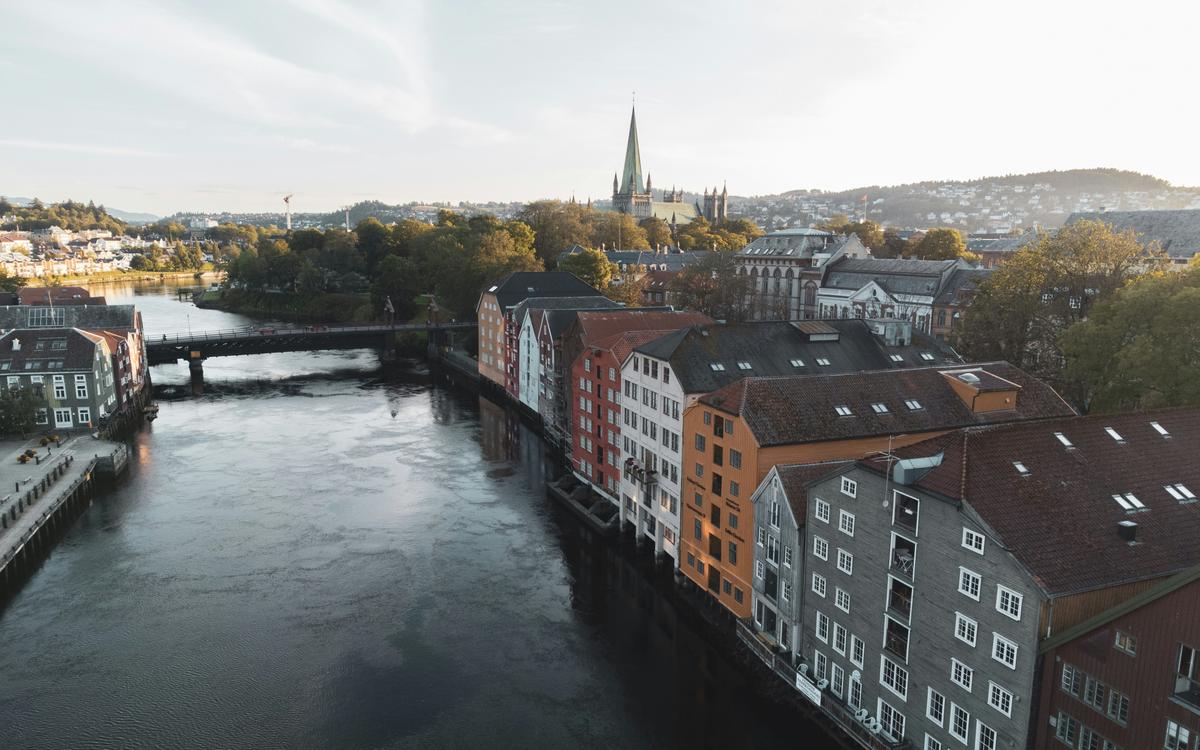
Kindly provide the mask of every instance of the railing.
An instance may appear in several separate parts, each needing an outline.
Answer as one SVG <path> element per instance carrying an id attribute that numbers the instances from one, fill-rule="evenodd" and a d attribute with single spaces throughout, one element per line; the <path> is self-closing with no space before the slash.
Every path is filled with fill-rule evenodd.
<path id="1" fill-rule="evenodd" d="M 887 633 L 885 639 L 885 650 L 900 658 L 907 662 L 908 654 L 908 637 L 894 633 Z"/>
<path id="2" fill-rule="evenodd" d="M 58 509 L 90 475 L 95 468 L 96 461 L 94 458 L 84 470 L 83 474 L 79 476 L 61 493 L 56 497 L 49 507 L 44 510 L 33 525 L 23 533 L 14 545 L 0 556 L 0 570 L 4 569 L 20 552 L 32 537 L 36 535 L 49 518 L 53 516 Z M 69 455 L 67 463 L 73 463 L 74 457 Z"/>
<path id="3" fill-rule="evenodd" d="M 298 327 L 252 326 L 211 331 L 186 332 L 162 334 L 158 337 L 148 336 L 145 341 L 148 346 L 159 345 L 175 345 L 203 341 L 258 340 L 264 337 L 298 335 L 364 333 L 415 330 L 456 330 L 476 327 L 477 323 L 467 322 L 428 324 L 413 323 L 379 324 L 352 326 L 311 325 Z"/>
<path id="4" fill-rule="evenodd" d="M 911 600 L 910 596 L 898 593 L 890 590 L 888 606 L 889 610 L 907 619 L 911 613 Z"/>
<path id="5" fill-rule="evenodd" d="M 1189 704 L 1200 709 L 1200 681 L 1188 677 L 1183 675 L 1177 675 L 1175 682 L 1174 698 Z"/>

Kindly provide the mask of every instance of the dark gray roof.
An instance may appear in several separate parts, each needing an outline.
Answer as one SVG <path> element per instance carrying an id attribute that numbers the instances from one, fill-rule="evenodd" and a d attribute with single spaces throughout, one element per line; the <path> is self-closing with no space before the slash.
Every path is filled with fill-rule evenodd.
<path id="1" fill-rule="evenodd" d="M 934 302 L 935 305 L 944 306 L 950 306 L 966 303 L 974 293 L 980 283 L 990 275 L 991 269 L 960 268 L 953 271 L 939 292 Z"/>
<path id="2" fill-rule="evenodd" d="M 546 311 L 545 315 L 551 335 L 557 340 L 581 312 L 604 311 L 619 307 L 617 303 L 604 299 L 611 304 L 565 309 L 551 309 Z"/>
<path id="3" fill-rule="evenodd" d="M 974 240 L 968 242 L 968 250 L 973 252 L 1006 253 L 1015 252 L 1038 241 L 1040 235 L 1036 228 L 1031 228 L 1022 234 L 1014 236 L 1006 236 L 986 241 L 982 246 L 972 246 L 971 242 L 979 242 Z"/>
<path id="4" fill-rule="evenodd" d="M 935 296 L 951 270 L 959 266 L 959 262 L 954 260 L 932 261 L 893 259 L 872 259 L 842 258 L 827 268 L 822 286 L 828 288 L 856 290 L 874 282 L 891 294 L 901 294 Z"/>
<path id="5" fill-rule="evenodd" d="M 711 251 L 663 252 L 659 252 L 639 250 L 605 250 L 604 253 L 610 262 L 625 266 L 641 265 L 648 266 L 654 265 L 660 270 L 668 270 L 677 271 L 689 265 L 693 265 L 709 255 Z M 573 245 L 558 256 L 559 263 L 568 256 L 582 253 L 585 249 L 578 245 Z"/>
<path id="6" fill-rule="evenodd" d="M 619 304 L 598 293 L 594 295 L 561 297 L 535 297 L 526 299 L 517 304 L 513 309 L 513 320 L 518 327 L 522 325 L 525 317 L 529 310 L 538 309 L 546 310 L 557 309 L 578 309 L 583 308 L 594 309 L 619 307 Z"/>
<path id="7" fill-rule="evenodd" d="M 945 349 L 935 346 L 926 338 L 915 338 L 913 345 L 889 347 L 871 332 L 868 322 L 860 319 L 840 319 L 824 321 L 771 321 L 684 328 L 637 347 L 635 351 L 669 362 L 685 393 L 708 393 L 745 377 L 815 375 L 943 364 L 956 364 L 960 361 Z M 820 331 L 822 326 L 830 336 L 813 335 L 808 331 Z M 738 362 L 749 363 L 750 369 L 740 368 Z M 819 364 L 818 359 L 828 360 L 828 365 Z M 714 363 L 724 368 L 713 370 Z M 922 352 L 933 359 L 922 358 Z"/>
<path id="8" fill-rule="evenodd" d="M 137 330 L 141 325 L 134 305 L 72 305 L 53 308 L 55 318 L 61 317 L 62 325 L 53 327 L 78 328 L 92 330 Z M 0 330 L 7 330 L 23 328 L 40 328 L 45 326 L 30 324 L 34 320 L 45 320 L 49 310 L 48 306 L 10 306 L 0 307 Z"/>
<path id="9" fill-rule="evenodd" d="M 555 271 L 553 272 L 515 272 L 485 289 L 485 293 L 494 293 L 502 311 L 507 312 L 519 302 L 532 297 L 555 297 L 600 295 L 599 291 L 570 273 Z"/>
<path id="10" fill-rule="evenodd" d="M 932 367 L 870 372 L 851 372 L 811 377 L 749 377 L 701 397 L 702 402 L 726 412 L 742 416 L 761 446 L 854 439 L 889 434 L 916 433 L 955 428 L 1075 415 L 1074 410 L 1048 385 L 1005 362 L 991 362 L 963 367 Z M 951 383 L 951 379 L 968 370 L 982 379 L 987 374 L 1017 390 L 1014 408 L 975 413 Z M 914 400 L 920 408 L 909 408 L 907 400 Z M 846 407 L 850 414 L 840 414 L 837 407 Z M 874 407 L 881 403 L 887 410 L 880 412 Z"/>
<path id="11" fill-rule="evenodd" d="M 1142 243 L 1157 241 L 1165 253 L 1178 262 L 1185 262 L 1200 252 L 1200 209 L 1109 212 L 1075 212 L 1068 217 L 1066 224 L 1069 225 L 1081 220 L 1098 220 L 1109 224 L 1118 231 L 1133 229 Z"/>
<path id="12" fill-rule="evenodd" d="M 93 371 L 97 343 L 76 329 L 57 328 L 13 329 L 0 337 L 0 374 L 9 375 L 25 374 L 30 375 L 54 374 L 69 371 Z M 66 346 L 63 350 L 53 348 L 54 341 L 65 342 Z M 18 340 L 20 348 L 14 351 L 13 342 Z M 62 363 L 52 368 L 53 362 Z"/>

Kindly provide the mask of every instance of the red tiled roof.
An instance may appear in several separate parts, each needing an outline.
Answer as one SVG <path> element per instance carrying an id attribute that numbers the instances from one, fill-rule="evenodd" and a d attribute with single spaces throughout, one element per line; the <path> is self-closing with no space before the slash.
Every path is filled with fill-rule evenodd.
<path id="1" fill-rule="evenodd" d="M 929 456 L 943 451 L 943 462 L 913 485 L 967 502 L 997 534 L 1002 545 L 1020 560 L 1050 595 L 1063 595 L 1170 575 L 1200 563 L 1200 502 L 1180 502 L 1165 487 L 1179 483 L 1200 498 L 1200 408 L 1081 417 L 964 430 L 898 450 L 900 457 Z M 1118 536 L 1118 522 L 1131 521 L 1137 524 L 1136 544 L 1129 544 Z M 1130 493 L 1145 507 L 1128 511 L 1112 497 Z M 1162 436 L 1150 423 L 1157 422 L 1170 436 Z M 1054 433 L 1062 433 L 1072 446 L 1063 445 Z M 1029 473 L 1023 476 L 1013 462 L 1020 462 Z M 1111 427 L 1121 438 L 1120 443 L 1105 430 Z"/>
<path id="2" fill-rule="evenodd" d="M 631 354 L 634 347 L 650 341 L 672 332 L 673 329 L 660 330 L 628 331 L 611 335 L 591 345 L 591 349 L 607 350 L 611 352 L 618 363 L 622 363 Z"/>
<path id="3" fill-rule="evenodd" d="M 726 412 L 742 416 L 761 446 L 820 442 L 881 435 L 946 430 L 971 426 L 1068 416 L 1076 413 L 1051 387 L 1005 362 L 994 362 L 960 367 L 932 367 L 789 377 L 745 378 L 700 398 L 701 402 Z M 993 375 L 1020 386 L 1015 409 L 975 413 L 954 391 L 944 373 L 983 369 L 986 383 Z M 919 403 L 919 409 L 909 409 L 905 402 L 911 399 Z M 837 412 L 838 407 L 848 407 L 851 413 L 843 416 Z M 884 404 L 886 412 L 876 412 L 874 404 Z"/>
<path id="4" fill-rule="evenodd" d="M 584 346 L 594 346 L 596 342 L 618 333 L 637 330 L 651 330 L 672 331 L 692 325 L 706 325 L 714 322 L 707 315 L 697 312 L 662 310 L 643 311 L 634 308 L 606 311 L 582 312 L 578 314 L 578 326 Z"/>

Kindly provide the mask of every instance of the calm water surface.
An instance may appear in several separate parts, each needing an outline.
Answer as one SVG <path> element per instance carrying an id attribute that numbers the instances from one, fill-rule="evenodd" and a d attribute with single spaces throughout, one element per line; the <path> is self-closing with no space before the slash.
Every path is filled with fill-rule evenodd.
<path id="1" fill-rule="evenodd" d="M 136 438 L 130 475 L 86 510 L 45 562 L 0 605 L 0 748 L 515 748 L 827 747 L 798 713 L 765 708 L 717 651 L 680 619 L 636 557 L 586 542 L 574 521 L 545 499 L 542 483 L 548 468 L 540 443 L 499 407 L 475 396 L 434 386 L 419 363 L 383 370 L 371 351 L 223 358 L 205 363 L 205 394 L 190 395 L 185 365 L 154 368 L 162 416 Z M 250 319 L 180 304 L 166 285 L 102 287 L 111 303 L 137 302 L 149 334 L 242 325 Z"/>

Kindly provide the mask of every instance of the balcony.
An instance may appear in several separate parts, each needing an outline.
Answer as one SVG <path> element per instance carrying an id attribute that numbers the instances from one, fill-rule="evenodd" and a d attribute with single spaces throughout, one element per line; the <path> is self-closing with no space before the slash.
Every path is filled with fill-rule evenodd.
<path id="1" fill-rule="evenodd" d="M 894 581 L 889 591 L 888 608 L 889 611 L 902 617 L 906 620 L 910 618 L 912 601 L 912 589 L 898 581 Z"/>
<path id="2" fill-rule="evenodd" d="M 1200 710 L 1200 681 L 1188 677 L 1183 675 L 1177 675 L 1175 679 L 1175 686 L 1173 698 L 1177 701 L 1184 703 L 1195 709 Z"/>
<path id="3" fill-rule="evenodd" d="M 908 647 L 908 635 L 904 634 L 889 632 L 885 638 L 885 650 L 907 663 Z"/>
<path id="4" fill-rule="evenodd" d="M 914 550 L 906 547 L 897 546 L 893 551 L 892 555 L 891 566 L 892 571 L 903 575 L 911 580 L 913 577 L 915 559 Z"/>

